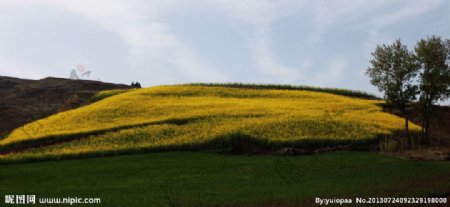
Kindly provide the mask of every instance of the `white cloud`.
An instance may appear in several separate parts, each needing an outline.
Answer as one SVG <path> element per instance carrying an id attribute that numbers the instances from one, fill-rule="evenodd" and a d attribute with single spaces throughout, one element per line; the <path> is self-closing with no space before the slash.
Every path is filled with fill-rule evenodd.
<path id="1" fill-rule="evenodd" d="M 325 87 L 343 87 L 338 85 L 341 81 L 343 73 L 348 72 L 345 70 L 349 68 L 349 63 L 343 58 L 334 58 L 328 62 L 325 70 L 321 72 L 316 74 L 312 80 L 313 85 L 317 85 Z"/>
<path id="2" fill-rule="evenodd" d="M 369 27 L 369 33 L 372 42 L 376 40 L 372 39 L 378 37 L 381 35 L 378 29 L 405 21 L 412 17 L 417 16 L 430 11 L 436 8 L 445 1 L 441 0 L 419 1 L 411 1 L 399 0 L 395 1 L 391 0 L 380 0 L 376 1 L 366 0 L 355 1 L 351 0 L 328 0 L 326 1 L 316 1 L 308 6 L 314 9 L 315 32 L 314 30 L 311 34 L 311 45 L 319 43 L 323 40 L 323 36 L 326 34 L 326 30 L 330 27 L 337 27 L 353 21 L 363 21 L 361 26 Z"/>
<path id="3" fill-rule="evenodd" d="M 438 7 L 444 1 L 440 0 L 430 0 L 428 1 L 413 1 L 403 2 L 400 7 L 393 12 L 388 12 L 390 13 L 375 16 L 370 22 L 370 26 L 378 28 L 385 27 L 402 22 L 403 21 L 407 21 L 411 18 L 422 14 L 430 11 Z"/>
<path id="4" fill-rule="evenodd" d="M 224 0 L 215 0 L 225 11 L 227 15 L 234 19 L 239 28 L 245 28 L 247 31 L 249 27 L 253 35 L 250 35 L 248 42 L 251 57 L 262 73 L 263 73 L 282 82 L 293 82 L 301 78 L 302 68 L 295 68 L 289 67 L 281 63 L 272 51 L 270 34 L 272 24 L 278 20 L 291 15 L 301 10 L 305 2 L 301 0 L 291 1 L 284 0 L 280 1 L 258 0 L 252 0 L 242 1 L 238 0 L 234 1 Z"/>
<path id="5" fill-rule="evenodd" d="M 301 69 L 305 68 L 293 68 L 285 66 L 276 60 L 276 55 L 272 51 L 270 47 L 270 39 L 265 31 L 260 31 L 260 34 L 256 35 L 255 38 L 250 41 L 251 56 L 255 62 L 262 72 L 273 77 L 278 77 L 279 81 L 288 83 L 289 82 L 294 82 L 301 78 Z"/>
<path id="6" fill-rule="evenodd" d="M 376 1 L 366 0 L 361 0 L 357 1 L 351 0 L 319 0 L 313 2 L 308 6 L 313 12 L 313 19 L 315 26 L 314 31 L 311 31 L 309 45 L 311 47 L 322 42 L 324 37 L 327 33 L 327 30 L 331 27 L 338 27 L 346 24 L 346 23 L 365 18 L 378 9 L 383 6 L 393 1 L 389 0 L 380 0 Z"/>
<path id="7" fill-rule="evenodd" d="M 342 21 L 351 19 L 361 15 L 360 11 L 361 12 L 364 6 L 370 4 L 372 8 L 375 6 L 373 3 L 371 4 L 367 1 L 358 1 L 346 0 L 342 1 L 342 0 L 338 1 L 334 0 L 335 1 L 317 1 L 313 4 L 313 8 L 315 13 L 314 20 L 318 27 L 324 27 L 332 24 L 338 21 Z"/>
<path id="8" fill-rule="evenodd" d="M 45 77 L 46 77 L 46 75 L 39 72 L 38 71 L 35 67 L 28 65 L 20 63 L 14 62 L 11 60 L 5 57 L 0 55 L 0 75 L 5 76 L 17 77 L 21 77 L 29 79 L 39 79 Z"/>
<path id="9" fill-rule="evenodd" d="M 244 0 L 246 1 L 238 0 L 212 0 L 215 2 L 231 16 L 235 19 L 239 21 L 239 23 L 262 28 L 266 28 L 270 26 L 270 24 L 284 17 L 291 15 L 296 12 L 302 9 L 306 1 L 304 0 L 280 0 L 276 1 L 266 0 Z"/>
<path id="10" fill-rule="evenodd" d="M 178 9 L 175 1 L 112 1 L 108 0 L 88 1 L 62 1 L 55 1 L 68 10 L 84 18 L 97 24 L 105 29 L 118 34 L 124 39 L 129 48 L 129 60 L 131 64 L 142 70 L 154 70 L 154 76 L 163 75 L 177 75 L 181 74 L 185 76 L 186 80 L 197 81 L 218 81 L 226 79 L 225 75 L 210 65 L 191 49 L 178 39 L 177 35 L 170 33 L 162 18 L 163 13 Z M 176 71 L 166 71 L 170 68 L 176 68 Z M 156 60 L 149 64 L 149 60 Z M 144 62 L 150 65 L 142 65 Z M 166 67 L 171 64 L 174 67 Z M 161 72 L 156 70 L 165 70 Z M 141 61 L 144 59 L 148 61 Z"/>
<path id="11" fill-rule="evenodd" d="M 364 52 L 367 58 L 371 58 L 370 53 L 375 49 L 376 45 L 383 44 L 390 44 L 395 39 L 401 37 L 396 37 L 390 36 L 388 31 L 382 31 L 385 29 L 396 24 L 408 21 L 410 19 L 426 13 L 430 12 L 436 8 L 444 2 L 441 0 L 431 0 L 429 1 L 414 1 L 402 2 L 401 6 L 397 9 L 376 15 L 373 15 L 371 19 L 369 19 L 367 24 L 368 32 L 368 36 L 367 41 L 363 44 Z"/>

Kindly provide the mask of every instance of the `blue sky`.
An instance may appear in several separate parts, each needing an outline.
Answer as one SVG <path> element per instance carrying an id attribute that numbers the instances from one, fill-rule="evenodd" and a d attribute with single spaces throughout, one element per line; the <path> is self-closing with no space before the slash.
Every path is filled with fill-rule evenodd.
<path id="1" fill-rule="evenodd" d="M 92 72 L 89 79 L 128 84 L 137 80 L 144 86 L 192 82 L 228 82 L 283 83 L 355 89 L 378 94 L 376 88 L 370 85 L 369 80 L 364 74 L 373 50 L 377 44 L 390 43 L 398 37 L 412 49 L 417 40 L 432 35 L 450 38 L 450 1 L 440 0 L 417 1 L 397 0 L 360 1 L 350 0 L 310 0 L 182 0 L 130 0 L 124 1 L 104 0 L 78 1 L 66 0 L 0 0 L 0 75 L 37 79 L 49 76 L 68 78 L 71 70 L 80 64 Z"/>

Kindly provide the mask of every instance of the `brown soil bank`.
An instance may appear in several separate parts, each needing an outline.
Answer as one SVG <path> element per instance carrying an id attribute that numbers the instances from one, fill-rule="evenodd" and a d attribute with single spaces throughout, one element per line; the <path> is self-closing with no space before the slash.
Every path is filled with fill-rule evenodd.
<path id="1" fill-rule="evenodd" d="M 438 146 L 443 147 L 443 146 L 450 147 L 450 106 L 434 106 L 433 111 L 430 122 L 431 123 L 430 128 L 429 140 L 423 140 L 426 144 Z M 420 126 L 421 126 L 422 118 L 419 104 L 414 104 L 411 108 L 410 121 Z M 383 105 L 384 111 L 390 113 L 403 117 L 403 114 L 389 105 Z"/>
<path id="2" fill-rule="evenodd" d="M 105 82 L 86 80 L 75 80 L 51 77 L 38 80 L 31 80 L 0 76 L 0 138 L 7 132 L 12 130 L 25 124 L 58 112 L 78 107 L 84 104 L 89 103 L 92 96 L 98 91 L 114 89 L 123 89 L 130 88 L 130 86 L 123 84 L 103 83 Z"/>
<path id="3" fill-rule="evenodd" d="M 432 115 L 431 124 L 430 135 L 430 139 L 429 141 L 440 146 L 445 146 L 450 147 L 450 106 L 436 106 Z M 420 117 L 420 112 L 419 110 L 415 110 L 413 114 L 413 122 L 420 125 L 421 121 Z"/>
<path id="4" fill-rule="evenodd" d="M 422 146 L 419 146 L 419 148 L 402 150 L 394 153 L 396 154 L 417 160 L 450 160 L 450 106 L 435 106 L 433 109 L 433 113 L 431 117 L 430 124 L 431 122 L 429 138 L 426 140 L 422 140 Z M 416 124 L 420 126 L 422 121 L 420 107 L 416 104 L 412 106 L 411 121 Z M 395 114 L 395 115 L 402 116 L 400 112 L 393 109 L 392 106 L 384 105 L 384 111 Z"/>

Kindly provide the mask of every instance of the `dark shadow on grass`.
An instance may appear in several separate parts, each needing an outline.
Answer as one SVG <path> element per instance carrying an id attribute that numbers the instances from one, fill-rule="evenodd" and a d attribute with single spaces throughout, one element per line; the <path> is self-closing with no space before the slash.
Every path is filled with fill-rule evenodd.
<path id="1" fill-rule="evenodd" d="M 0 140 L 1 140 L 7 137 L 10 133 L 11 132 L 2 132 L 4 133 L 0 133 Z"/>
<path id="2" fill-rule="evenodd" d="M 110 132 L 114 132 L 126 129 L 129 129 L 137 127 L 143 127 L 153 125 L 169 124 L 180 125 L 187 124 L 204 118 L 206 117 L 191 117 L 187 118 L 180 118 L 168 119 L 159 121 L 149 122 L 138 124 L 128 125 L 124 125 L 117 127 L 92 131 L 79 133 L 58 135 L 51 135 L 31 140 L 25 140 L 4 145 L 0 146 L 0 154 L 6 154 L 10 153 L 23 151 L 27 149 L 32 148 L 40 147 L 57 144 L 59 143 L 68 142 L 81 139 L 88 136 L 99 135 Z"/>
<path id="3" fill-rule="evenodd" d="M 239 132 L 231 133 L 219 136 L 207 142 L 199 143 L 177 144 L 153 147 L 134 148 L 114 150 L 90 152 L 81 154 L 55 155 L 47 155 L 43 157 L 37 157 L 25 158 L 17 160 L 0 160 L 0 164 L 7 164 L 53 160 L 86 158 L 112 156 L 143 153 L 173 151 L 210 151 L 224 154 L 235 155 L 264 155 L 268 154 L 277 155 L 300 155 L 315 154 L 339 150 L 354 151 L 374 151 L 378 150 L 379 143 L 382 135 L 371 139 L 356 139 L 352 140 L 348 139 L 305 139 L 294 141 L 273 141 L 266 139 L 261 139 Z M 58 145 L 64 142 L 59 142 Z"/>

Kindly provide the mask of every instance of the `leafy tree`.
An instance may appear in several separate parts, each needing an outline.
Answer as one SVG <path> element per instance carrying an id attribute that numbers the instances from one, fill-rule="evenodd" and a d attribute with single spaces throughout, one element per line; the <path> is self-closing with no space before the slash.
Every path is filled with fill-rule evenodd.
<path id="1" fill-rule="evenodd" d="M 400 38 L 391 45 L 386 45 L 378 46 L 372 54 L 373 58 L 370 60 L 371 66 L 367 69 L 366 73 L 371 79 L 371 83 L 375 86 L 377 86 L 380 92 L 384 92 L 385 99 L 391 104 L 402 112 L 405 118 L 405 130 L 407 137 L 409 134 L 409 125 L 408 127 L 409 117 L 408 104 L 416 99 L 416 96 L 418 92 L 418 87 L 414 83 L 414 79 L 417 75 L 419 69 L 419 65 L 416 60 L 415 56 L 412 51 L 408 50 L 406 45 L 402 44 Z"/>
<path id="2" fill-rule="evenodd" d="M 140 83 L 136 81 L 137 82 L 132 82 L 131 85 L 131 87 L 136 88 L 141 88 L 141 84 Z"/>
<path id="3" fill-rule="evenodd" d="M 420 101 L 422 112 L 422 133 L 424 138 L 428 138 L 430 126 L 430 117 L 432 113 L 433 106 L 439 101 L 445 101 L 450 95 L 450 69 L 449 65 L 450 57 L 450 40 L 442 40 L 441 37 L 432 36 L 426 39 L 422 39 L 418 41 L 415 50 L 416 54 L 421 66 L 420 83 Z"/>

